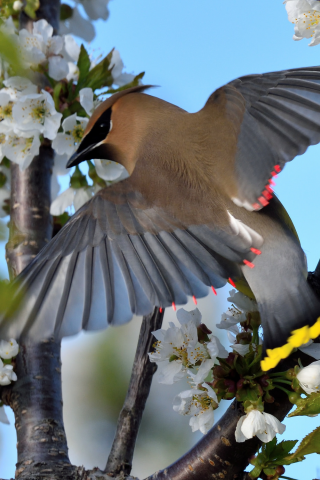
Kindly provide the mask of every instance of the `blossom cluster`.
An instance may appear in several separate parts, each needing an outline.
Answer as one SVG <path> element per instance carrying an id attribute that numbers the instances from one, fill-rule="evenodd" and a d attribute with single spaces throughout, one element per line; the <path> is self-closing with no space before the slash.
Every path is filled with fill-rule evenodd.
<path id="1" fill-rule="evenodd" d="M 15 339 L 10 339 L 10 341 L 6 341 L 2 340 L 0 342 L 0 385 L 5 386 L 11 384 L 12 381 L 16 381 L 17 377 L 13 369 L 14 368 L 11 362 L 15 358 L 19 351 L 19 346 Z M 6 414 L 4 410 L 3 403 L 0 406 L 0 422 L 10 424 Z"/>
<path id="2" fill-rule="evenodd" d="M 169 385 L 186 378 L 190 388 L 179 393 L 173 400 L 173 408 L 177 413 L 190 417 L 189 424 L 193 432 L 199 430 L 205 435 L 214 423 L 214 412 L 218 407 L 221 399 L 230 400 L 234 398 L 243 403 L 244 415 L 239 418 L 235 433 L 236 442 L 243 442 L 256 436 L 264 443 L 272 442 L 277 433 L 282 434 L 286 427 L 274 416 L 264 411 L 264 403 L 272 403 L 274 399 L 271 393 L 273 389 L 278 388 L 286 391 L 291 402 L 298 405 L 305 401 L 300 395 L 308 396 L 320 391 L 320 361 L 315 362 L 304 368 L 301 364 L 286 372 L 279 372 L 269 375 L 261 370 L 262 340 L 259 335 L 260 331 L 260 318 L 256 302 L 235 290 L 231 290 L 228 300 L 232 305 L 222 316 L 216 328 L 226 330 L 230 342 L 229 351 L 224 348 L 220 341 L 201 321 L 201 314 L 198 309 L 188 312 L 183 309 L 177 311 L 178 326 L 171 322 L 168 329 L 161 329 L 152 333 L 156 339 L 153 352 L 149 354 L 150 361 L 157 363 L 159 369 L 158 382 Z M 320 355 L 316 344 L 309 343 L 301 348 L 306 353 Z M 291 384 L 290 391 L 283 387 Z"/>
<path id="3" fill-rule="evenodd" d="M 308 46 L 314 46 L 320 44 L 320 4 L 319 0 L 288 0 L 284 1 L 288 16 L 288 20 L 294 25 L 294 34 L 293 39 L 297 41 L 305 38 L 312 39 Z"/>
<path id="4" fill-rule="evenodd" d="M 118 51 L 114 50 L 100 62 L 90 59 L 84 47 L 80 48 L 70 34 L 53 36 L 53 29 L 44 19 L 34 23 L 32 33 L 24 29 L 17 32 L 10 16 L 1 27 L 18 48 L 26 76 L 13 75 L 8 64 L 3 65 L 0 73 L 3 88 L 0 89 L 0 161 L 4 159 L 1 166 L 0 179 L 0 216 L 5 216 L 8 210 L 7 205 L 10 193 L 8 172 L 3 170 L 8 166 L 8 160 L 19 164 L 21 170 L 25 170 L 39 152 L 42 141 L 51 141 L 55 154 L 55 160 L 52 179 L 52 197 L 51 214 L 60 215 L 69 207 L 73 205 L 76 210 L 92 197 L 94 193 L 102 187 L 126 177 L 128 172 L 116 162 L 96 160 L 88 167 L 95 171 L 88 174 L 93 179 L 91 186 L 84 175 L 79 183 L 79 168 L 70 184 L 70 188 L 57 197 L 60 187 L 56 176 L 68 174 L 65 165 L 81 140 L 88 120 L 98 101 L 95 91 L 105 85 L 121 87 L 135 79 L 133 75 L 123 72 L 124 66 Z M 42 87 L 38 87 L 29 72 L 39 72 L 42 76 Z M 106 64 L 109 72 L 104 84 L 96 80 L 101 78 L 101 70 L 105 71 Z M 87 9 L 91 12 L 93 7 L 88 4 Z M 87 86 L 86 77 L 91 87 Z"/>
<path id="5" fill-rule="evenodd" d="M 256 380 L 257 372 L 247 368 L 246 358 L 251 365 L 253 359 L 261 354 L 261 340 L 258 334 L 260 321 L 256 302 L 231 289 L 229 300 L 233 305 L 222 315 L 221 322 L 217 324 L 217 328 L 227 330 L 231 352 L 227 351 L 216 336 L 201 322 L 201 314 L 198 309 L 188 312 L 183 309 L 178 310 L 177 316 L 180 326 L 170 323 L 167 330 L 162 329 L 152 332 L 157 341 L 154 345 L 155 351 L 149 354 L 150 361 L 157 363 L 160 371 L 158 381 L 165 384 L 172 384 L 186 377 L 190 388 L 175 396 L 173 403 L 173 410 L 180 414 L 190 416 L 189 424 L 193 431 L 200 430 L 205 435 L 214 423 L 214 411 L 219 405 L 220 400 L 236 398 L 240 401 L 244 401 L 249 389 L 253 401 L 247 405 L 246 414 L 240 418 L 235 435 L 239 443 L 256 435 L 263 441 L 271 441 L 277 433 L 282 433 L 285 428 L 275 417 L 263 412 L 262 395 L 266 402 L 272 398 L 269 392 L 273 387 L 265 378 Z"/>

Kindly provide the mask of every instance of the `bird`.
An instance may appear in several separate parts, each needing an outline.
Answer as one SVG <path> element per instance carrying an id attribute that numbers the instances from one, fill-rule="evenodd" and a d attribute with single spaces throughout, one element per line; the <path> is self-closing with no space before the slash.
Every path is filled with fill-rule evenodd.
<path id="1" fill-rule="evenodd" d="M 309 146 L 320 142 L 320 67 L 306 67 L 237 78 L 213 92 L 202 109 L 193 114 L 149 94 L 150 85 L 141 85 L 116 93 L 101 103 L 92 114 L 78 148 L 69 160 L 67 166 L 75 166 L 86 160 L 103 159 L 120 163 L 128 170 L 129 177 L 101 190 L 77 212 L 16 279 L 16 295 L 23 291 L 21 304 L 14 315 L 4 314 L 0 321 L 0 338 L 30 339 L 54 337 L 58 339 L 85 330 L 98 330 L 111 325 L 121 325 L 131 320 L 134 315 L 147 315 L 156 307 L 161 309 L 186 303 L 190 296 L 195 301 L 229 282 L 256 299 L 261 317 L 266 355 L 263 370 L 272 368 L 293 349 L 320 334 L 320 302 L 307 282 L 306 258 L 290 218 L 273 191 L 274 178 L 281 172 L 287 162 L 304 153 Z"/>

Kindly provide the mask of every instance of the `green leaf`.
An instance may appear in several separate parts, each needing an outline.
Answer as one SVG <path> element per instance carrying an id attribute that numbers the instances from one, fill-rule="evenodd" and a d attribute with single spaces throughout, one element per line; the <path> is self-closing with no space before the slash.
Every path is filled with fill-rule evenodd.
<path id="1" fill-rule="evenodd" d="M 64 21 L 67 20 L 73 16 L 73 8 L 68 5 L 63 3 L 60 8 L 60 21 Z"/>
<path id="2" fill-rule="evenodd" d="M 76 91 L 76 97 L 78 93 L 84 86 L 88 86 L 86 84 L 86 80 L 89 72 L 91 63 L 90 60 L 89 55 L 83 44 L 81 46 L 80 53 L 77 64 L 77 66 L 79 69 L 79 78 Z"/>
<path id="3" fill-rule="evenodd" d="M 77 86 L 77 94 L 82 88 L 87 87 L 92 88 L 93 91 L 107 86 L 111 86 L 113 83 L 113 79 L 111 71 L 110 66 L 113 50 L 90 71 L 88 72 L 86 76 L 79 79 Z"/>
<path id="4" fill-rule="evenodd" d="M 312 393 L 311 395 L 304 399 L 302 399 L 298 402 L 297 407 L 293 412 L 288 415 L 288 417 L 300 416 L 305 415 L 315 415 L 320 413 L 320 394 L 318 393 Z"/>
<path id="5" fill-rule="evenodd" d="M 5 61 L 9 64 L 15 73 L 22 73 L 22 66 L 20 56 L 16 44 L 12 40 L 11 36 L 7 34 L 0 30 L 0 55 L 3 59 Z"/>
<path id="6" fill-rule="evenodd" d="M 36 11 L 39 9 L 40 5 L 40 0 L 26 0 L 26 6 L 24 7 L 24 11 L 30 18 L 35 19 L 36 19 Z"/>
<path id="7" fill-rule="evenodd" d="M 141 72 L 140 74 L 136 75 L 134 79 L 132 81 L 125 85 L 115 89 L 113 88 L 109 89 L 106 91 L 99 94 L 98 96 L 106 94 L 113 94 L 139 85 L 139 81 L 144 77 L 145 73 L 146 72 Z"/>
<path id="8" fill-rule="evenodd" d="M 298 442 L 298 440 L 291 440 L 287 441 L 283 441 L 276 445 L 272 452 L 272 454 L 270 458 L 280 462 L 280 465 L 284 457 L 286 457 Z"/>
<path id="9" fill-rule="evenodd" d="M 285 458 L 286 464 L 294 463 L 303 459 L 305 455 L 316 453 L 320 454 L 320 427 L 319 427 L 309 434 L 303 439 L 295 452 L 291 455 Z"/>

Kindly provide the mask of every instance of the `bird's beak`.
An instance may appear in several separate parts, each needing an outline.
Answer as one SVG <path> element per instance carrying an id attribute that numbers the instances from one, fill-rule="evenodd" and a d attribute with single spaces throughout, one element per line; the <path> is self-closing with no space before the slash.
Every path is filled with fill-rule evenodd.
<path id="1" fill-rule="evenodd" d="M 89 153 L 94 150 L 95 146 L 95 145 L 91 146 L 90 146 L 85 149 L 81 151 L 78 150 L 71 156 L 66 165 L 66 168 L 70 168 L 75 166 L 79 164 L 83 161 L 85 160 L 89 160 L 94 157 Z"/>
<path id="2" fill-rule="evenodd" d="M 71 156 L 66 165 L 67 169 L 77 165 L 86 160 L 97 159 L 101 159 L 108 158 L 108 155 L 106 154 L 107 146 L 102 142 L 96 143 L 86 146 L 86 142 L 82 141 L 79 146 L 76 152 Z"/>

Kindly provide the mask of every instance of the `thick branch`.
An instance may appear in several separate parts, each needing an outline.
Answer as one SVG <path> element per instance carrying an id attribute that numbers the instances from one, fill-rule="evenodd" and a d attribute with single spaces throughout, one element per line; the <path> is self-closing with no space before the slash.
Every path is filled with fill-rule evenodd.
<path id="1" fill-rule="evenodd" d="M 154 338 L 150 332 L 161 328 L 163 319 L 164 311 L 160 312 L 158 308 L 155 308 L 153 313 L 143 318 L 135 357 L 133 365 L 129 387 L 125 401 L 119 417 L 115 437 L 105 470 L 110 475 L 114 476 L 122 472 L 126 475 L 130 474 L 132 466 L 132 460 L 137 436 L 146 402 L 149 394 L 153 376 L 156 370 L 156 365 L 149 361 L 148 354 L 152 349 L 152 345 Z"/>
<path id="2" fill-rule="evenodd" d="M 15 414 L 18 445 L 18 458 L 16 478 L 42 478 L 49 477 L 53 479 L 61 478 L 70 478 L 73 470 L 68 458 L 67 445 L 62 416 L 61 368 L 60 361 L 60 345 L 50 340 L 36 344 L 21 342 L 19 355 L 16 360 L 16 372 L 19 380 L 11 388 L 7 387 L 2 391 L 2 399 L 13 408 Z M 53 164 L 53 152 L 50 142 L 45 139 L 39 154 L 25 171 L 21 172 L 17 164 L 11 163 L 11 212 L 9 241 L 6 248 L 8 265 L 11 279 L 21 272 L 52 237 L 52 220 L 49 212 L 51 200 L 51 172 Z M 41 0 L 41 6 L 37 13 L 38 18 L 46 19 L 57 31 L 59 23 L 60 0 Z M 22 13 L 20 27 L 32 29 L 32 20 Z"/>
<path id="3" fill-rule="evenodd" d="M 9 241 L 6 246 L 6 255 L 10 276 L 12 279 L 21 272 L 51 238 L 52 232 L 52 220 L 49 212 L 50 208 L 51 198 L 50 192 L 51 188 L 51 174 L 53 163 L 53 151 L 50 144 L 41 146 L 39 156 L 35 157 L 30 166 L 22 173 L 16 163 L 11 163 L 11 207 L 10 230 Z"/>

